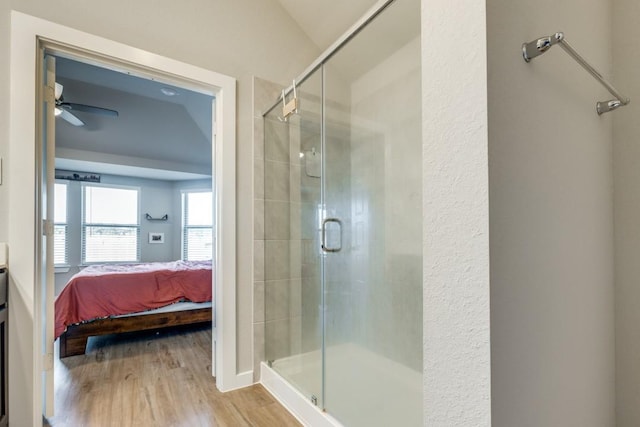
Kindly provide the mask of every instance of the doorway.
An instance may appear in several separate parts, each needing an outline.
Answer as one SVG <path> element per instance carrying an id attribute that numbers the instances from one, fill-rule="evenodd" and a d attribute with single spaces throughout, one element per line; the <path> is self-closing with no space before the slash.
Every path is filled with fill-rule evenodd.
<path id="1" fill-rule="evenodd" d="M 202 319 L 212 320 L 212 279 L 213 241 L 215 237 L 212 196 L 212 119 L 216 102 L 213 96 L 188 89 L 178 83 L 138 77 L 129 69 L 111 70 L 108 63 L 88 64 L 81 58 L 48 54 L 45 48 L 45 62 L 55 76 L 55 108 L 52 122 L 55 129 L 55 147 L 50 156 L 55 158 L 53 252 L 56 344 L 54 354 L 54 394 L 58 400 L 53 420 L 76 420 L 84 399 L 90 400 L 101 392 L 74 394 L 74 390 L 92 383 L 92 371 L 100 370 L 103 382 L 113 384 L 109 394 L 117 401 L 120 394 L 140 395 L 143 389 L 152 396 L 168 386 L 154 381 L 154 375 L 143 373 L 151 366 L 169 371 L 169 365 L 181 364 L 185 375 L 206 375 L 202 367 L 214 367 L 212 329 L 203 325 Z M 81 327 L 92 328 L 84 349 L 72 346 Z M 180 275 L 188 289 L 176 286 L 177 280 L 159 281 L 168 274 Z M 183 377 L 166 375 L 175 390 Z M 72 317 L 88 324 L 75 326 L 68 323 Z M 148 359 L 158 353 L 164 354 L 155 364 Z M 47 194 L 51 186 L 51 174 L 47 175 Z M 123 370 L 131 370 L 126 379 L 120 374 Z M 157 286 L 163 292 L 147 294 Z M 167 301 L 169 293 L 177 302 Z M 52 267 L 47 253 L 47 269 Z M 140 362 L 135 370 L 133 359 Z M 102 285 L 94 280 L 103 277 Z"/>
<path id="2" fill-rule="evenodd" d="M 10 352 L 11 372 L 21 376 L 21 381 L 13 381 L 10 391 L 32 415 L 29 424 L 38 424 L 42 418 L 43 388 L 42 371 L 52 362 L 41 338 L 45 323 L 44 309 L 46 298 L 40 274 L 41 261 L 35 257 L 37 236 L 42 234 L 43 226 L 40 220 L 40 201 L 33 196 L 40 194 L 42 183 L 35 159 L 39 160 L 42 142 L 33 124 L 41 122 L 36 104 L 37 94 L 37 62 L 44 57 L 45 50 L 55 55 L 74 54 L 92 63 L 108 62 L 113 65 L 135 70 L 137 75 L 181 82 L 185 86 L 210 92 L 218 100 L 214 121 L 215 199 L 216 229 L 222 230 L 217 236 L 215 266 L 216 298 L 215 324 L 216 384 L 219 389 L 224 391 L 250 384 L 250 375 L 238 374 L 236 367 L 235 268 L 235 79 L 224 75 L 200 68 L 17 12 L 12 12 L 11 87 L 10 105 L 13 112 L 10 133 L 10 145 L 12 165 L 8 175 L 9 181 L 20 186 L 20 191 L 10 192 L 12 212 L 21 212 L 11 216 L 12 227 L 21 232 L 10 234 L 9 241 L 13 258 L 12 273 L 16 291 L 20 293 L 32 321 L 20 325 L 20 338 L 30 348 L 16 347 Z"/>

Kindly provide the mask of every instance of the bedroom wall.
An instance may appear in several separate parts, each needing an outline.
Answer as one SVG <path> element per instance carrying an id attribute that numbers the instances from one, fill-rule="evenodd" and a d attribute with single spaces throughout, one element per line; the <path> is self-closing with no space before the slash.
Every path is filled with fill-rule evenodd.
<path id="1" fill-rule="evenodd" d="M 108 175 L 102 175 L 101 183 L 136 187 L 140 188 L 140 262 L 147 262 L 176 260 L 181 258 L 181 208 L 180 189 L 185 188 L 211 188 L 211 180 L 202 180 L 177 182 Z M 72 275 L 81 270 L 81 220 L 82 214 L 81 187 L 82 183 L 77 181 L 68 181 L 68 253 L 69 267 L 68 271 L 57 270 L 56 276 L 56 296 L 60 292 Z M 164 233 L 165 243 L 161 244 L 148 244 L 148 236 L 149 232 L 157 232 Z M 170 218 L 166 221 L 150 221 L 145 218 L 145 213 L 149 213 L 153 217 L 161 217 L 167 213 Z"/>
<path id="2" fill-rule="evenodd" d="M 252 265 L 253 234 L 252 229 L 253 214 L 252 210 L 253 162 L 251 88 L 253 75 L 259 75 L 273 81 L 288 82 L 318 55 L 318 50 L 275 0 L 260 1 L 242 0 L 230 2 L 213 2 L 202 0 L 162 3 L 151 0 L 89 3 L 81 0 L 72 0 L 61 3 L 50 3 L 37 0 L 5 0 L 0 3 L 0 53 L 6 58 L 9 53 L 9 11 L 13 9 L 129 45 L 232 76 L 238 79 L 237 90 L 237 190 L 237 261 L 238 265 Z M 32 355 L 27 350 L 25 354 L 11 353 L 12 396 L 10 409 L 12 425 L 32 425 L 33 391 L 29 389 L 33 383 Z M 252 369 L 252 285 L 252 268 L 239 268 L 237 277 L 238 355 L 238 368 L 240 372 Z M 32 313 L 27 315 L 31 320 L 19 319 L 11 323 L 10 337 L 17 341 L 18 337 L 32 345 Z M 5 77 L 0 84 L 0 111 L 7 113 L 9 99 L 8 64 L 5 60 L 0 67 L 0 74 Z M 24 293 L 24 304 L 15 304 L 17 316 L 19 306 L 27 306 L 29 314 L 33 309 L 32 283 L 13 284 L 12 289 Z M 0 211 L 0 230 L 8 231 L 9 212 Z M 7 147 L 7 126 L 3 126 L 0 135 L 2 146 Z M 7 155 L 5 164 L 10 163 Z"/>
<path id="3" fill-rule="evenodd" d="M 640 14 L 640 3 L 633 0 L 618 0 L 613 3 L 613 44 L 614 84 L 622 93 L 630 97 L 632 101 L 629 105 L 616 111 L 613 117 L 613 159 L 614 181 L 616 309 L 616 426 L 621 427 L 640 426 L 640 367 L 638 363 L 640 359 L 640 290 L 638 279 L 640 275 L 640 264 L 637 260 L 640 253 L 640 168 L 640 123 L 638 119 L 640 112 L 640 78 L 637 73 L 640 68 L 640 28 L 637 24 L 637 18 Z"/>
<path id="4" fill-rule="evenodd" d="M 522 43 L 552 32 L 563 31 L 576 50 L 606 76 L 611 76 L 612 4 L 609 0 L 516 2 L 505 0 L 489 0 L 487 4 L 488 42 L 489 171 L 491 286 L 492 412 L 493 426 L 615 426 L 614 401 L 614 326 L 612 170 L 612 119 L 621 114 L 629 114 L 624 109 L 602 116 L 595 114 L 595 101 L 609 97 L 602 87 L 560 48 L 556 47 L 528 64 L 523 61 L 520 48 Z"/>

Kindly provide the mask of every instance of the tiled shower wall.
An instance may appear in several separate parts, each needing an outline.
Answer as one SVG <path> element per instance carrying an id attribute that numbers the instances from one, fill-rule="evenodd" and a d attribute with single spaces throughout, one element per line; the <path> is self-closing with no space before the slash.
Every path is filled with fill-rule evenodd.
<path id="1" fill-rule="evenodd" d="M 320 175 L 309 172 L 301 156 L 313 152 L 317 153 L 317 162 L 320 166 L 321 141 L 320 134 L 321 105 L 319 95 L 319 75 L 299 87 L 300 112 L 285 122 L 278 119 L 280 107 L 264 119 L 260 114 L 277 99 L 282 88 L 260 79 L 254 79 L 255 114 L 255 221 L 254 306 L 254 361 L 256 378 L 260 361 L 277 359 L 319 349 L 321 344 L 320 306 L 321 302 L 319 237 L 317 231 L 320 197 Z"/>
<path id="2" fill-rule="evenodd" d="M 253 308 L 254 318 L 253 322 L 254 338 L 254 381 L 259 380 L 259 363 L 265 359 L 265 220 L 264 216 L 265 196 L 265 187 L 264 182 L 265 164 L 264 124 L 262 113 L 274 103 L 283 87 L 254 76 L 253 87 L 254 113 L 254 261 L 253 272 L 254 278 L 253 301 Z M 274 189 L 270 187 L 269 192 L 273 193 Z"/>

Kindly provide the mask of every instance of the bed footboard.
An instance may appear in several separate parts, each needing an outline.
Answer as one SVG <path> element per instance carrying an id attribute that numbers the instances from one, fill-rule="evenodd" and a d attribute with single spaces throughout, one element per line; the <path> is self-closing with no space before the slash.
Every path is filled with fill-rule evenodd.
<path id="1" fill-rule="evenodd" d="M 66 331 L 60 337 L 60 358 L 85 354 L 87 341 L 90 336 L 94 336 L 137 331 L 208 322 L 212 321 L 212 308 L 207 308 L 151 314 L 143 314 L 134 316 L 99 319 L 86 323 L 69 326 Z"/>

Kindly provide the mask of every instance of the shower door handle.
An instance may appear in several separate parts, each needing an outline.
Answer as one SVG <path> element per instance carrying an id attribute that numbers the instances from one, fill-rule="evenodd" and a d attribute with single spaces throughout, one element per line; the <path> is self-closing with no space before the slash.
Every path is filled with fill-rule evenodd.
<path id="1" fill-rule="evenodd" d="M 342 248 L 342 222 L 337 218 L 325 218 L 322 223 L 322 243 L 321 241 L 322 250 L 326 252 L 333 253 L 340 252 Z M 337 245 L 331 247 L 327 241 L 327 233 L 329 224 L 336 224 L 338 228 L 338 240 Z"/>

